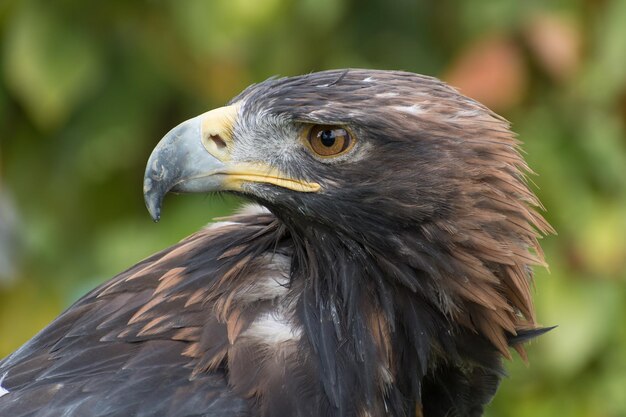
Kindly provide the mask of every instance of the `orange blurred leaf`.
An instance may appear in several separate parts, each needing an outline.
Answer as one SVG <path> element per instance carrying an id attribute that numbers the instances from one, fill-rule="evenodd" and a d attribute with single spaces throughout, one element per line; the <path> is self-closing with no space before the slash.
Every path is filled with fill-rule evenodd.
<path id="1" fill-rule="evenodd" d="M 531 52 L 543 70 L 556 80 L 563 81 L 571 78 L 581 65 L 581 33 L 574 23 L 560 16 L 543 14 L 534 16 L 525 27 L 524 34 Z"/>
<path id="2" fill-rule="evenodd" d="M 508 109 L 519 103 L 523 97 L 528 77 L 527 70 L 520 49 L 513 41 L 503 34 L 491 34 L 468 45 L 448 70 L 444 78 L 448 83 L 457 88 L 464 94 L 481 102 L 489 107 L 500 111 Z"/>

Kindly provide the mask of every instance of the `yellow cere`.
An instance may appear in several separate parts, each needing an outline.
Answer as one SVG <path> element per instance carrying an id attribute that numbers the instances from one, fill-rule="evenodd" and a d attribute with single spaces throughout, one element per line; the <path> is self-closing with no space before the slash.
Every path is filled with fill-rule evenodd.
<path id="1" fill-rule="evenodd" d="M 223 162 L 230 160 L 230 154 L 229 149 L 232 145 L 232 134 L 234 125 L 241 105 L 237 103 L 236 104 L 215 109 L 198 116 L 201 120 L 201 132 L 202 142 L 207 151 Z"/>

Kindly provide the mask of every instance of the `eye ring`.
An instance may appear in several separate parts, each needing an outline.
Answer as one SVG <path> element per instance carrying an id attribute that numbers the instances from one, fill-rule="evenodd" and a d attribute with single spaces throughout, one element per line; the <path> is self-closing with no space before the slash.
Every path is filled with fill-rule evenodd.
<path id="1" fill-rule="evenodd" d="M 340 126 L 324 125 L 313 125 L 308 129 L 306 141 L 309 148 L 316 156 L 324 158 L 331 158 L 339 156 L 349 151 L 354 145 L 355 141 L 349 131 L 345 128 Z"/>

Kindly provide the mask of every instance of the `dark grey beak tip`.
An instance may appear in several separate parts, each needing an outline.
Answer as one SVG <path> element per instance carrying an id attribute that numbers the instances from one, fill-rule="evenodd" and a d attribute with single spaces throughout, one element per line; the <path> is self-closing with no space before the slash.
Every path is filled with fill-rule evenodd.
<path id="1" fill-rule="evenodd" d="M 152 219 L 154 223 L 158 223 L 160 220 L 160 213 L 158 212 L 154 212 L 156 213 L 151 214 Z"/>
<path id="2" fill-rule="evenodd" d="M 160 203 L 155 200 L 148 201 L 148 199 L 146 199 L 146 206 L 149 212 L 152 219 L 155 223 L 158 223 L 160 219 L 160 213 L 161 209 L 160 207 Z"/>
<path id="3" fill-rule="evenodd" d="M 146 207 L 148 210 L 153 221 L 156 223 L 160 220 L 160 216 L 162 203 L 165 193 L 160 188 L 162 187 L 153 187 L 153 182 L 148 176 L 144 183 L 144 198 Z"/>

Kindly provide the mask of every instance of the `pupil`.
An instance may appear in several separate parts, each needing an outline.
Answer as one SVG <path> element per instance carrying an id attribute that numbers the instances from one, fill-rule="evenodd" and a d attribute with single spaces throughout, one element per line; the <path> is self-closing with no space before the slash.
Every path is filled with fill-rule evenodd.
<path id="1" fill-rule="evenodd" d="M 329 147 L 333 146 L 336 140 L 335 134 L 333 130 L 326 130 L 321 132 L 320 137 L 322 143 L 325 147 Z"/>

